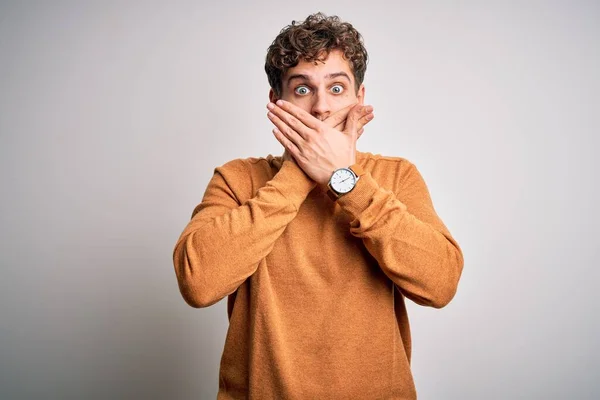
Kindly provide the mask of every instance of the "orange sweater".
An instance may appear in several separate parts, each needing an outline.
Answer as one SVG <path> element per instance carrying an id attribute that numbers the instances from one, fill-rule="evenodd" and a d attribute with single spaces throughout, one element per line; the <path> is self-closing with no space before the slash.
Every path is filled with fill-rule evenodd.
<path id="1" fill-rule="evenodd" d="M 221 362 L 218 399 L 256 398 L 261 399 L 415 399 L 416 393 L 410 369 L 411 341 L 404 296 L 422 305 L 443 307 L 454 297 L 463 266 L 463 256 L 460 248 L 434 210 L 427 187 L 416 167 L 407 160 L 357 152 L 357 161 L 366 171 L 352 191 L 334 203 L 296 164 L 273 156 L 234 160 L 216 169 L 201 201 L 174 248 L 174 266 L 182 296 L 193 307 L 207 307 L 228 296 L 229 327 Z"/>

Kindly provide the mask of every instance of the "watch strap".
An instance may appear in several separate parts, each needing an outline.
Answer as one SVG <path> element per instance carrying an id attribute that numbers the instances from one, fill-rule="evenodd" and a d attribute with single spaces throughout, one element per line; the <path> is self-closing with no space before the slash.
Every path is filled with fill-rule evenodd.
<path id="1" fill-rule="evenodd" d="M 349 169 L 350 169 L 354 172 L 357 177 L 359 177 L 365 174 L 367 172 L 357 163 L 356 163 L 349 167 Z"/>
<path id="2" fill-rule="evenodd" d="M 331 200 L 335 202 L 336 201 L 338 200 L 339 196 L 340 195 L 336 194 L 330 186 L 328 186 L 327 194 Z"/>

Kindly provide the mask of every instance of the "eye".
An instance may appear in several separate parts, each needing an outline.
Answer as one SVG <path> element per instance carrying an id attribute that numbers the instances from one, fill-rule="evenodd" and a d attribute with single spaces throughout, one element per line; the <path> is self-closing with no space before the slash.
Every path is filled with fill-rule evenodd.
<path id="1" fill-rule="evenodd" d="M 335 94 L 340 94 L 344 91 L 344 87 L 341 85 L 337 84 L 337 85 L 332 86 L 330 90 Z"/>
<path id="2" fill-rule="evenodd" d="M 310 91 L 308 87 L 304 86 L 300 86 L 295 89 L 295 93 L 302 96 L 307 95 Z"/>

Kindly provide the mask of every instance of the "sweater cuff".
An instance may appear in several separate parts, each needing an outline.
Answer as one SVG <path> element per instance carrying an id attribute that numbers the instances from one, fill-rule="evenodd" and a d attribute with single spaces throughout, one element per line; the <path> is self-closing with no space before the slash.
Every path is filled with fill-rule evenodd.
<path id="1" fill-rule="evenodd" d="M 308 195 L 314 188 L 316 184 L 298 165 L 291 161 L 286 160 L 278 172 L 269 183 L 274 187 L 288 199 L 292 202 L 296 209 L 298 210 Z"/>
<path id="2" fill-rule="evenodd" d="M 354 218 L 358 218 L 370 205 L 375 194 L 379 189 L 379 185 L 373 178 L 369 172 L 368 172 L 361 176 L 356 185 L 352 191 L 340 197 L 337 201 L 338 204 Z"/>

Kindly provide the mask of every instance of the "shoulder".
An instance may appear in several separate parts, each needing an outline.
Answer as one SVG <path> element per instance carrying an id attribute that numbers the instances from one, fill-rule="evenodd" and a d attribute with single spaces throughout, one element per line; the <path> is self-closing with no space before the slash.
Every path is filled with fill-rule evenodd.
<path id="1" fill-rule="evenodd" d="M 358 156 L 358 160 L 370 164 L 376 164 L 399 165 L 407 166 L 413 163 L 406 158 L 397 156 L 391 156 L 379 154 L 374 154 L 370 152 L 357 152 Z"/>
<path id="2" fill-rule="evenodd" d="M 254 193 L 267 182 L 273 178 L 280 166 L 281 162 L 281 157 L 269 155 L 262 157 L 256 157 L 240 158 L 231 160 L 214 169 L 215 174 L 220 175 L 229 187 L 236 195 L 240 200 L 252 198 Z"/>
<path id="3" fill-rule="evenodd" d="M 249 175 L 266 173 L 275 168 L 280 157 L 276 157 L 269 154 L 267 157 L 253 157 L 233 159 L 215 168 L 215 172 L 232 176 L 239 175 L 246 177 Z"/>
<path id="4" fill-rule="evenodd" d="M 376 178 L 396 181 L 400 180 L 416 168 L 412 162 L 406 158 L 397 156 L 390 156 L 378 154 L 373 154 L 369 152 L 359 152 L 357 161 L 368 171 Z"/>

